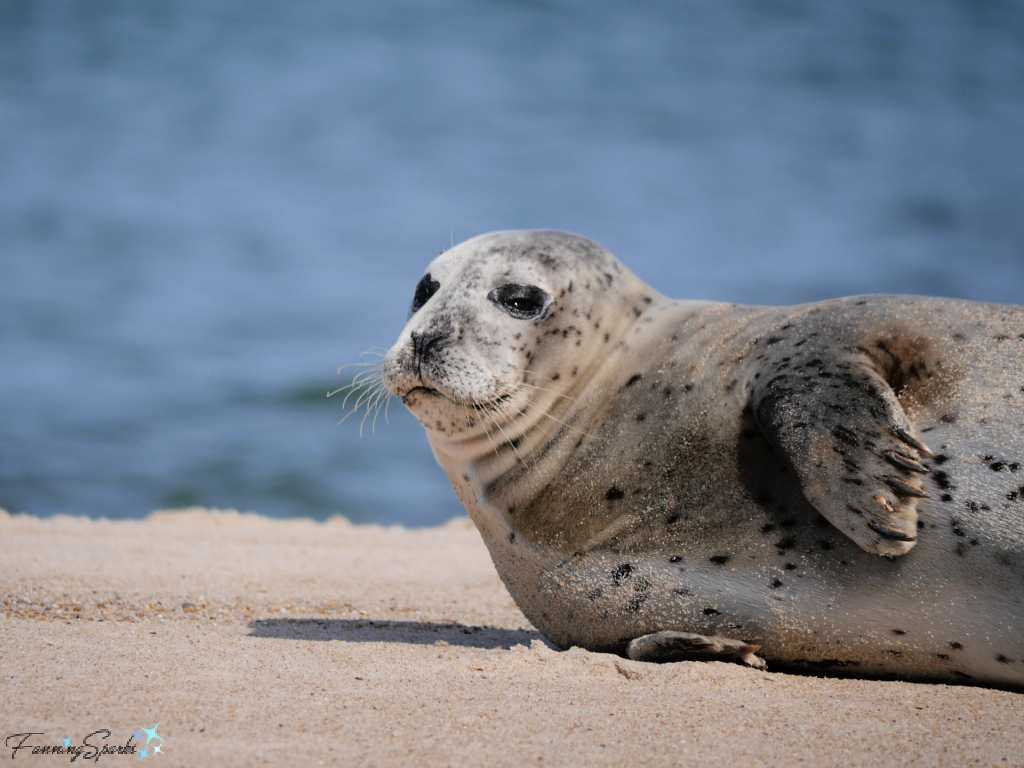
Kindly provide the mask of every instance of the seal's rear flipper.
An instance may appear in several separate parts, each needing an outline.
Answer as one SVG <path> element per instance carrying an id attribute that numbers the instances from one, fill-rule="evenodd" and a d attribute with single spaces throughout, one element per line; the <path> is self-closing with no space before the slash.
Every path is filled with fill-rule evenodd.
<path id="1" fill-rule="evenodd" d="M 636 638 L 630 642 L 627 648 L 627 655 L 630 660 L 659 663 L 686 661 L 728 661 L 740 663 L 760 669 L 766 669 L 766 663 L 754 654 L 761 646 L 747 644 L 741 641 L 715 636 L 711 637 L 676 631 L 662 631 Z"/>

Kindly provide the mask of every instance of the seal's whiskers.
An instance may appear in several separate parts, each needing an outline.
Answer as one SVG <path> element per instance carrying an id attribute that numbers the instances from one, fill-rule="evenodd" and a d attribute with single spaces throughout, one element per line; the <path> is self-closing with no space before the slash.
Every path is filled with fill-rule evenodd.
<path id="1" fill-rule="evenodd" d="M 496 418 L 494 414 L 500 414 L 506 418 L 506 424 L 510 425 L 514 417 L 506 411 L 506 404 L 503 402 L 493 407 L 490 411 L 480 411 L 482 420 L 486 416 L 490 417 L 491 421 L 505 439 L 506 443 L 513 451 L 519 460 L 524 466 L 528 466 L 527 462 L 523 459 L 517 448 L 516 439 L 510 438 Z M 488 432 L 489 437 L 492 434 Z"/>
<path id="2" fill-rule="evenodd" d="M 342 408 L 347 408 L 349 399 L 356 396 L 351 411 L 345 414 L 338 423 L 339 425 L 366 405 L 366 411 L 360 423 L 360 437 L 367 420 L 373 412 L 370 430 L 374 431 L 377 418 L 383 409 L 387 424 L 387 407 L 392 396 L 383 383 L 382 360 L 378 361 L 348 364 L 338 368 L 338 373 L 347 368 L 362 367 L 369 369 L 357 372 L 349 384 L 327 393 L 327 398 L 343 393 Z M 383 349 L 377 346 L 361 354 L 383 357 L 383 353 L 374 350 Z"/>

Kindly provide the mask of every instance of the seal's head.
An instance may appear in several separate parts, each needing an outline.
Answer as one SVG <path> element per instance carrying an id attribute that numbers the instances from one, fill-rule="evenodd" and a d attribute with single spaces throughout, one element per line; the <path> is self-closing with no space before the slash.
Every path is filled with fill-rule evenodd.
<path id="1" fill-rule="evenodd" d="M 601 247 L 583 237 L 556 231 L 497 232 L 473 238 L 442 254 L 429 267 L 415 289 L 409 322 L 383 361 L 383 383 L 392 394 L 398 395 L 424 426 L 435 449 L 468 460 L 493 450 L 495 435 L 515 446 L 550 410 L 554 403 L 582 385 L 640 313 L 658 296 Z"/>

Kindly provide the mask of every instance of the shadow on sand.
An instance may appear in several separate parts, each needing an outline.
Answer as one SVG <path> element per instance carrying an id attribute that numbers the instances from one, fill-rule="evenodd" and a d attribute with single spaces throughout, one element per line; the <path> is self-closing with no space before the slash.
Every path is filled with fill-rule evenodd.
<path id="1" fill-rule="evenodd" d="M 391 642 L 429 645 L 441 640 L 451 645 L 487 649 L 509 649 L 517 645 L 529 646 L 533 640 L 545 640 L 539 632 L 527 630 L 513 630 L 482 626 L 469 626 L 457 623 L 373 620 L 311 619 L 261 619 L 249 623 L 250 636 L 264 638 L 367 643 L 376 642 Z"/>

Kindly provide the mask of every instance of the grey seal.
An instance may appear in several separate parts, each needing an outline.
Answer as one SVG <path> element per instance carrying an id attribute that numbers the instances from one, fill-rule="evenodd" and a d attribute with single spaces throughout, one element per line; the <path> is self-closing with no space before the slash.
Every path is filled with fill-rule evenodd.
<path id="1" fill-rule="evenodd" d="M 629 655 L 638 660 L 727 659 L 759 666 L 859 676 L 963 681 L 1016 687 L 1024 680 L 1024 308 L 935 298 L 864 296 L 782 308 L 667 299 L 645 284 L 608 252 L 585 238 L 553 230 L 484 234 L 441 254 L 416 285 L 409 322 L 381 364 L 383 385 L 406 404 L 425 429 L 434 454 L 477 527 L 507 588 L 528 619 L 555 644 Z"/>

